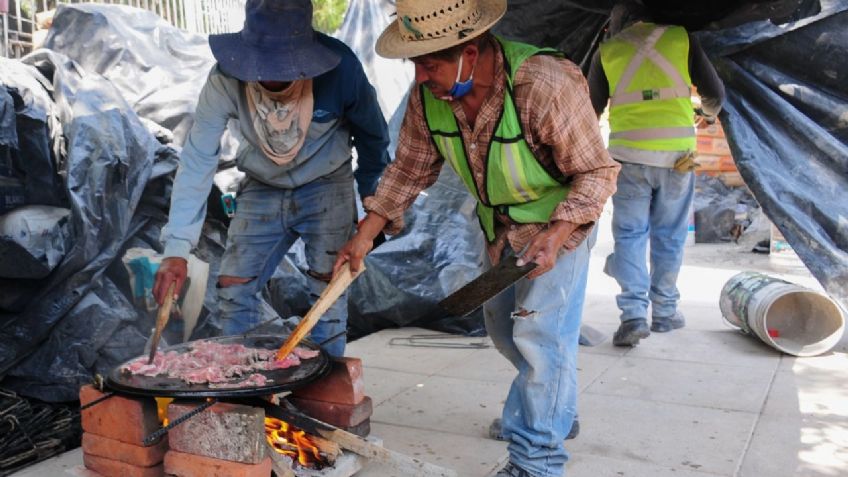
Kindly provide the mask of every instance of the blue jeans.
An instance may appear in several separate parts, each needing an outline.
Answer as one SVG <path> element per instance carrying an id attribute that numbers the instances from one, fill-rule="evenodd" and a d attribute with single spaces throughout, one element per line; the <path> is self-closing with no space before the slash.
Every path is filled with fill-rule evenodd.
<path id="1" fill-rule="evenodd" d="M 327 286 L 326 282 L 312 277 L 316 275 L 327 277 L 331 272 L 338 251 L 350 237 L 353 229 L 355 203 L 352 172 L 349 167 L 343 167 L 336 172 L 295 189 L 279 189 L 251 179 L 244 185 L 237 198 L 237 211 L 229 227 L 227 245 L 222 261 L 219 275 L 253 279 L 244 284 L 218 288 L 218 302 L 223 321 L 224 333 L 229 335 L 242 333 L 260 322 L 260 293 L 289 249 L 299 237 L 303 240 L 309 272 L 307 276 L 311 305 Z M 323 315 L 309 337 L 318 343 L 347 329 L 347 292 Z M 343 356 L 346 340 L 341 338 L 326 345 L 325 349 L 333 356 Z"/>
<path id="2" fill-rule="evenodd" d="M 553 269 L 533 280 L 523 279 L 483 306 L 487 330 L 496 347 L 519 371 L 511 386 L 502 414 L 502 433 L 509 442 L 508 449 L 511 461 L 537 477 L 561 477 L 568 457 L 563 442 L 570 430 L 576 413 L 577 379 L 576 363 L 581 320 L 588 272 L 589 253 L 596 235 L 595 230 L 576 250 L 560 256 Z"/>
<path id="3" fill-rule="evenodd" d="M 687 231 L 688 215 L 694 192 L 694 173 L 678 173 L 672 169 L 634 164 L 623 163 L 617 179 L 617 191 L 613 197 L 614 204 L 612 227 L 615 242 L 614 253 L 607 257 L 605 272 L 616 279 L 622 291 L 616 298 L 621 312 L 621 320 L 646 319 L 649 301 L 652 305 L 652 317 L 669 317 L 675 314 L 680 296 L 676 284 L 682 261 Z M 650 276 L 646 262 L 646 249 L 650 237 Z"/>

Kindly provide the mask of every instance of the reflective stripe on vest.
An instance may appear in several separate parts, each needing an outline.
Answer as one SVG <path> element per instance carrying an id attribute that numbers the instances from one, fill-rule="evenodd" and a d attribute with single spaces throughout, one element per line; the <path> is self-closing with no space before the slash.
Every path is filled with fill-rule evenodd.
<path id="1" fill-rule="evenodd" d="M 513 78 L 519 66 L 528 58 L 537 54 L 554 54 L 555 50 L 541 49 L 528 45 L 497 38 L 502 47 L 507 74 L 502 115 L 495 127 L 493 136 L 488 148 L 485 176 L 485 199 L 478 189 L 468 162 L 466 151 L 460 131 L 450 104 L 433 96 L 429 89 L 422 85 L 419 88 L 426 121 L 436 148 L 458 174 L 465 185 L 478 201 L 477 214 L 488 241 L 493 241 L 495 237 L 495 210 L 508 216 L 517 223 L 547 223 L 556 208 L 567 196 L 569 188 L 552 177 L 537 160 L 527 144 L 513 94 Z"/>
<path id="2" fill-rule="evenodd" d="M 647 23 L 636 23 L 601 45 L 601 60 L 610 85 L 610 148 L 627 147 L 648 150 L 671 151 L 695 149 L 695 138 L 693 112 L 691 101 L 691 82 L 688 71 L 689 46 L 687 33 L 682 27 L 670 26 L 659 26 Z"/>

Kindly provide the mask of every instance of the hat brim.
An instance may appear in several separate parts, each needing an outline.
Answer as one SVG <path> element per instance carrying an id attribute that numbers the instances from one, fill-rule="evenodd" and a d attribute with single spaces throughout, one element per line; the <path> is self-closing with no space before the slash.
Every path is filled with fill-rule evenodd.
<path id="1" fill-rule="evenodd" d="M 507 9 L 507 2 L 503 0 L 480 0 L 480 8 L 483 13 L 473 32 L 461 38 L 453 35 L 431 39 L 408 41 L 403 38 L 400 31 L 399 21 L 392 21 L 382 33 L 376 42 L 375 49 L 376 53 L 384 58 L 395 59 L 412 58 L 443 50 L 466 42 L 484 33 L 493 27 L 504 15 Z"/>
<path id="2" fill-rule="evenodd" d="M 262 50 L 244 41 L 240 33 L 209 35 L 209 44 L 213 54 L 223 72 L 240 80 L 248 82 L 259 81 L 292 81 L 316 77 L 331 70 L 337 66 L 341 59 L 339 55 L 315 40 L 309 45 L 293 49 L 274 49 Z"/>

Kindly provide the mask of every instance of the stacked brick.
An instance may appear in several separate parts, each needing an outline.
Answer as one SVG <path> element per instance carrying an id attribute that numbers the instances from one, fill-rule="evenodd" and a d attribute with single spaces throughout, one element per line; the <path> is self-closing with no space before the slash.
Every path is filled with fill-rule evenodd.
<path id="1" fill-rule="evenodd" d="M 167 437 L 155 446 L 144 447 L 142 442 L 145 437 L 160 427 L 155 400 L 114 396 L 81 412 L 81 419 L 83 431 L 82 443 L 84 464 L 89 469 L 106 477 L 162 477 L 164 473 L 163 460 L 168 447 Z M 85 386 L 80 391 L 81 406 L 87 404 L 103 396 L 101 392 L 91 386 Z"/>
<path id="2" fill-rule="evenodd" d="M 367 436 L 370 432 L 370 419 L 373 409 L 371 398 L 364 394 L 364 384 L 361 359 L 353 358 L 339 358 L 334 360 L 332 369 L 326 377 L 316 382 L 294 391 L 289 401 L 304 413 L 318 420 L 363 437 Z"/>
<path id="3" fill-rule="evenodd" d="M 696 148 L 697 154 L 695 161 L 698 165 L 695 174 L 717 177 L 728 186 L 735 187 L 744 185 L 734 161 L 724 132 L 720 123 L 717 119 L 714 124 L 709 125 L 702 121 L 697 130 L 697 144 Z"/>

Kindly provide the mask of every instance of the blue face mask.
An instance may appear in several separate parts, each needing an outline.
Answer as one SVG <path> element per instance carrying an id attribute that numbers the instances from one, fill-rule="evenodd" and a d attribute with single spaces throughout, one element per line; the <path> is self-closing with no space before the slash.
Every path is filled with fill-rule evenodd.
<path id="1" fill-rule="evenodd" d="M 473 66 L 471 74 L 466 81 L 462 82 L 460 80 L 463 62 L 463 57 L 460 56 L 457 75 L 454 84 L 448 93 L 448 99 L 453 100 L 457 99 L 469 93 L 473 86 L 473 80 L 474 68 Z"/>

